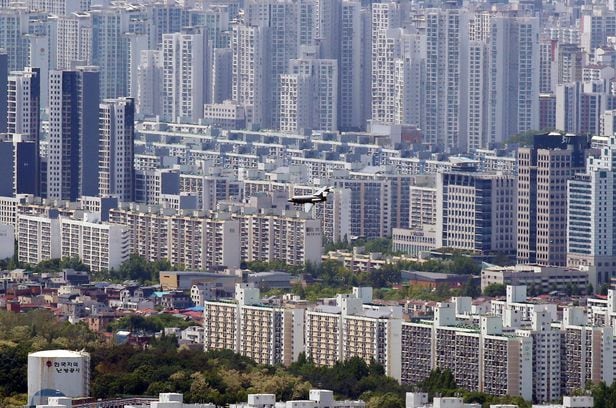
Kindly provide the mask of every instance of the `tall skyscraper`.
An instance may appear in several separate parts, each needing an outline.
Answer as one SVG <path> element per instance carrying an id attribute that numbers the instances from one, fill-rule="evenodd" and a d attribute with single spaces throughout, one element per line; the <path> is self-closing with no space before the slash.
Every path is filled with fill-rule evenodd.
<path id="1" fill-rule="evenodd" d="M 537 135 L 533 137 L 532 147 L 519 147 L 518 152 L 517 259 L 519 263 L 534 263 L 563 266 L 566 264 L 567 243 L 567 181 L 575 174 L 584 170 L 585 164 L 585 155 L 588 144 L 586 136 L 564 136 L 556 133 Z"/>
<path id="2" fill-rule="evenodd" d="M 92 196 L 98 195 L 98 144 L 99 92 L 99 74 L 95 67 L 81 67 L 73 71 L 51 71 L 50 76 L 50 106 L 48 152 L 47 157 L 47 198 L 75 201 L 83 195 Z"/>
<path id="3" fill-rule="evenodd" d="M 242 23 L 237 23 L 232 25 L 232 32 L 231 46 L 233 55 L 232 68 L 232 99 L 245 109 L 248 125 L 266 126 L 269 122 L 266 118 L 271 118 L 272 105 L 265 100 L 265 93 L 269 86 L 270 77 L 267 73 L 270 62 L 267 44 L 268 27 L 248 26 Z"/>
<path id="4" fill-rule="evenodd" d="M 399 44 L 388 36 L 389 30 L 399 27 L 399 23 L 400 14 L 398 9 L 399 5 L 392 2 L 386 3 L 376 3 L 372 5 L 372 86 L 371 90 L 372 96 L 372 112 L 371 119 L 377 121 L 387 123 L 393 123 L 393 119 L 388 116 L 393 115 L 394 108 L 393 89 L 391 89 L 394 85 L 391 76 L 395 70 L 393 68 L 394 60 L 399 54 Z"/>
<path id="5" fill-rule="evenodd" d="M 29 31 L 29 21 L 26 7 L 14 6 L 8 7 L 0 7 L 0 44 L 0 49 L 6 50 L 8 57 L 8 65 L 9 71 L 19 71 L 28 66 L 29 48 L 29 42 L 26 35 Z"/>
<path id="6" fill-rule="evenodd" d="M 181 33 L 163 34 L 163 43 L 162 47 L 163 59 L 163 117 L 167 120 L 194 123 L 203 117 L 204 104 L 209 102 L 207 95 L 208 91 L 208 79 L 210 58 L 206 33 L 197 29 L 190 29 Z"/>
<path id="7" fill-rule="evenodd" d="M 211 99 L 213 103 L 221 103 L 232 98 L 233 58 L 233 52 L 231 48 L 216 48 L 213 53 L 211 91 Z"/>
<path id="8" fill-rule="evenodd" d="M 0 51 L 0 133 L 7 133 L 7 100 L 6 93 L 8 82 L 8 55 L 4 52 Z"/>
<path id="9" fill-rule="evenodd" d="M 38 68 L 33 68 L 27 67 L 22 71 L 14 71 L 10 73 L 8 77 L 7 94 L 7 132 L 13 134 L 19 134 L 19 142 L 29 142 L 34 144 L 34 149 L 36 153 L 32 164 L 34 168 L 32 172 L 35 187 L 34 191 L 35 195 L 40 193 L 40 161 L 38 156 L 40 139 L 40 115 L 41 111 L 40 72 Z"/>
<path id="10" fill-rule="evenodd" d="M 39 156 L 38 145 L 36 142 L 29 140 L 21 134 L 13 134 L 5 133 L 0 136 L 0 174 L 2 174 L 0 181 L 0 196 L 14 197 L 17 194 L 29 194 L 38 195 L 40 190 L 39 179 Z"/>
<path id="11" fill-rule="evenodd" d="M 613 209 L 616 202 L 616 138 L 610 134 L 607 146 L 601 149 L 601 156 L 597 158 L 588 158 L 586 173 L 580 173 L 568 182 L 567 237 L 567 265 L 573 267 L 588 271 L 590 283 L 596 288 L 616 277 L 616 246 L 612 237 L 616 230 L 616 218 Z"/>
<path id="12" fill-rule="evenodd" d="M 363 114 L 362 82 L 364 72 L 362 62 L 362 41 L 363 29 L 361 11 L 361 3 L 357 1 L 343 1 L 341 5 L 340 34 L 340 47 L 338 63 L 338 125 L 341 130 L 361 129 L 365 124 L 365 118 Z"/>
<path id="13" fill-rule="evenodd" d="M 55 35 L 56 39 L 55 60 L 51 62 L 54 70 L 69 70 L 77 66 L 83 66 L 91 64 L 93 56 L 92 43 L 92 16 L 88 13 L 77 13 L 67 16 L 58 16 L 55 25 Z"/>
<path id="14" fill-rule="evenodd" d="M 468 42 L 468 17 L 467 12 L 459 9 L 430 9 L 425 14 L 426 22 L 425 39 L 426 65 L 425 96 L 425 119 L 424 132 L 426 142 L 443 146 L 451 150 L 465 149 L 466 145 L 465 135 L 467 116 L 465 99 L 461 95 L 465 89 L 462 80 L 466 78 L 465 70 L 467 66 L 466 62 Z"/>
<path id="15" fill-rule="evenodd" d="M 114 98 L 127 96 L 129 91 L 130 66 L 130 39 L 135 34 L 147 34 L 148 11 L 145 7 L 121 4 L 114 5 L 107 7 L 94 9 L 89 12 L 92 20 L 92 64 L 100 67 L 100 92 L 101 98 Z M 142 44 L 141 49 L 146 49 Z M 134 53 L 138 56 L 138 50 Z"/>
<path id="16" fill-rule="evenodd" d="M 337 131 L 338 72 L 337 61 L 332 59 L 318 59 L 317 47 L 303 46 L 302 51 L 302 58 L 290 60 L 289 74 L 281 77 L 281 97 L 280 130 L 298 133 L 302 129 L 310 129 L 326 131 Z"/>
<path id="17" fill-rule="evenodd" d="M 154 50 L 146 50 L 141 52 L 141 60 L 137 72 L 137 92 L 135 100 L 135 110 L 138 118 L 156 117 L 162 114 L 163 65 L 162 62 L 162 52 Z"/>
<path id="18" fill-rule="evenodd" d="M 489 94 L 488 121 L 489 143 L 506 141 L 510 137 L 522 132 L 539 128 L 539 79 L 540 75 L 539 48 L 539 20 L 534 17 L 494 16 L 491 20 L 490 45 L 489 53 L 491 57 L 489 69 Z"/>
<path id="19" fill-rule="evenodd" d="M 271 107 L 271 112 L 263 116 L 261 126 L 269 128 L 279 128 L 280 100 L 280 76 L 288 73 L 289 60 L 298 57 L 297 24 L 297 3 L 290 0 L 248 0 L 246 6 L 246 24 L 263 28 L 267 28 L 266 46 L 269 54 L 269 63 L 265 72 L 268 83 L 263 89 L 264 102 Z"/>
<path id="20" fill-rule="evenodd" d="M 134 200 L 134 110 L 134 103 L 132 98 L 117 98 L 103 101 L 100 105 L 99 138 L 99 158 L 98 162 L 99 192 L 100 196 L 117 196 L 120 201 L 130 202 Z"/>
<path id="21" fill-rule="evenodd" d="M 113 8 L 102 8 L 92 12 L 92 63 L 100 68 L 100 94 L 101 98 L 113 98 L 127 95 L 128 87 L 128 54 L 127 50 L 128 42 L 124 35 L 123 24 L 123 16 L 120 9 Z"/>

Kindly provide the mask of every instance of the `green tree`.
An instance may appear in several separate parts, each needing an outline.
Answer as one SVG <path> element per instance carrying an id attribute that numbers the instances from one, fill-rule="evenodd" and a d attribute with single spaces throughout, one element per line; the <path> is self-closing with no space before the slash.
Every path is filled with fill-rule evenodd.
<path id="1" fill-rule="evenodd" d="M 479 285 L 475 283 L 473 279 L 468 279 L 463 286 L 460 293 L 462 296 L 466 296 L 474 298 L 479 297 L 481 294 L 481 289 Z"/>
<path id="2" fill-rule="evenodd" d="M 442 370 L 439 368 L 431 371 L 430 375 L 417 386 L 417 389 L 427 392 L 431 395 L 457 389 L 457 386 L 453 374 L 450 370 L 446 369 Z"/>
<path id="3" fill-rule="evenodd" d="M 483 295 L 493 297 L 506 295 L 506 286 L 502 284 L 500 284 L 494 283 L 496 284 L 491 284 L 485 287 L 483 291 Z"/>

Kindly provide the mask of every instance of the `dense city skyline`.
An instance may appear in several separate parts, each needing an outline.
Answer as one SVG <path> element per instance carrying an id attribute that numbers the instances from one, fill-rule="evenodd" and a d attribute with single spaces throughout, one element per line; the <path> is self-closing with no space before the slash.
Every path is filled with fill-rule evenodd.
<path id="1" fill-rule="evenodd" d="M 0 0 L 0 310 L 0 355 L 25 342 L 15 366 L 28 367 L 28 386 L 0 376 L 0 406 L 14 396 L 30 406 L 110 406 L 273 408 L 477 407 L 472 403 L 511 403 L 521 407 L 558 402 L 564 407 L 602 406 L 616 390 L 616 4 L 615 0 L 141 0 Z M 135 378 L 112 388 L 111 370 L 128 371 L 100 357 L 124 344 L 151 350 L 188 354 L 206 365 L 238 358 L 231 371 L 241 386 L 223 386 L 228 375 L 174 369 L 152 381 Z M 50 309 L 61 330 L 41 329 L 39 309 Z M 131 394 L 160 394 L 158 400 L 91 400 Z M 71 340 L 56 341 L 57 333 L 72 333 L 83 351 L 69 351 Z M 267 365 L 259 375 L 277 380 L 259 385 L 245 376 Z M 271 390 L 275 382 L 294 388 L 282 394 Z M 433 395 L 464 392 L 464 400 Z M 335 378 L 324 385 L 314 373 Z"/>

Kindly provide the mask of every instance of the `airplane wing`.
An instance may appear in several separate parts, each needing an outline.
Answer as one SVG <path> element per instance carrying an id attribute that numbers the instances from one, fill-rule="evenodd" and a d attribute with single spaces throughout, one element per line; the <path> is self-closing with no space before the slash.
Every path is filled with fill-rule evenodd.
<path id="1" fill-rule="evenodd" d="M 314 196 L 318 196 L 324 193 L 325 191 L 328 187 L 326 186 L 327 187 L 323 187 L 313 194 Z"/>
<path id="2" fill-rule="evenodd" d="M 314 203 L 305 203 L 304 206 L 304 211 L 307 213 L 311 212 L 312 209 L 314 205 Z"/>

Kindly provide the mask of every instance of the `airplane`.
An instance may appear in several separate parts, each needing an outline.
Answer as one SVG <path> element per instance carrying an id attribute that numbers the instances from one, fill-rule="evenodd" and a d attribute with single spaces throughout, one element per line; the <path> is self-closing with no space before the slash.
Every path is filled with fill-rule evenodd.
<path id="1" fill-rule="evenodd" d="M 325 202 L 327 199 L 327 195 L 333 191 L 333 187 L 327 186 L 320 189 L 316 192 L 310 195 L 297 195 L 290 198 L 288 202 L 295 204 L 304 204 L 306 212 L 310 211 L 314 204 Z"/>

